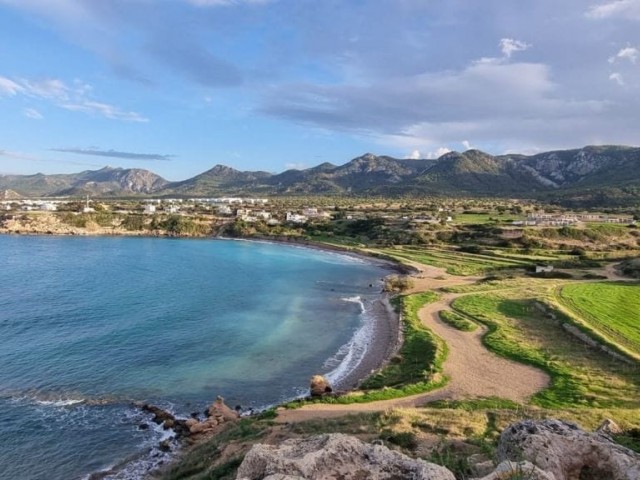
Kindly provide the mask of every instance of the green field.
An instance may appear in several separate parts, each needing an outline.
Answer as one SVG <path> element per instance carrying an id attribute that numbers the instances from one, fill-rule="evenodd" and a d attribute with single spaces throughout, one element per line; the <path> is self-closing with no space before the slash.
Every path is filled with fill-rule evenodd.
<path id="1" fill-rule="evenodd" d="M 510 223 L 517 220 L 523 220 L 525 217 L 521 215 L 505 214 L 501 214 L 497 213 L 468 213 L 456 214 L 453 220 L 453 223 L 464 224 L 476 224 L 499 223 Z"/>
<path id="2" fill-rule="evenodd" d="M 586 283 L 566 285 L 561 289 L 559 299 L 562 304 L 574 313 L 591 328 L 611 341 L 640 356 L 640 284 L 603 283 Z"/>
<path id="3" fill-rule="evenodd" d="M 533 263 L 525 260 L 501 257 L 488 254 L 476 254 L 453 250 L 429 248 L 403 247 L 398 247 L 393 249 L 386 249 L 382 250 L 385 254 L 400 260 L 408 260 L 445 269 L 449 274 L 466 276 L 469 275 L 480 275 L 491 271 L 508 268 L 525 268 Z"/>

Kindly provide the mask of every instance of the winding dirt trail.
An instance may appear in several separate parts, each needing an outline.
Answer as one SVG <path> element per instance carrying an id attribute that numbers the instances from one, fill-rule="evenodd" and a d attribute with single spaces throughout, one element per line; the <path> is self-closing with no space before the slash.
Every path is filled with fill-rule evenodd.
<path id="1" fill-rule="evenodd" d="M 343 405 L 315 404 L 292 410 L 279 409 L 277 421 L 283 423 L 299 422 L 319 418 L 332 418 L 356 413 L 382 411 L 392 408 L 417 407 L 436 400 L 496 396 L 522 402 L 549 384 L 549 377 L 543 372 L 535 368 L 502 358 L 488 351 L 482 344 L 481 339 L 487 329 L 482 326 L 474 332 L 463 332 L 449 326 L 441 321 L 438 314 L 442 310 L 450 310 L 451 302 L 464 294 L 443 293 L 438 301 L 427 305 L 420 310 L 419 315 L 422 322 L 444 340 L 449 347 L 449 354 L 444 364 L 444 372 L 450 379 L 446 386 L 435 391 L 397 399 L 360 404 Z M 444 287 L 474 283 L 479 277 L 459 277 L 448 275 L 443 269 L 415 264 L 418 271 L 414 277 L 415 285 L 411 292 L 438 290 Z"/>

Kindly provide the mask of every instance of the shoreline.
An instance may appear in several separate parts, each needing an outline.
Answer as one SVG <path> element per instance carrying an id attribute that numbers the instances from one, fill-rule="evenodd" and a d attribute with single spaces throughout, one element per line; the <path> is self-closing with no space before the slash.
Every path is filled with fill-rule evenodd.
<path id="1" fill-rule="evenodd" d="M 267 238 L 261 237 L 235 238 L 215 236 L 198 237 L 184 236 L 179 237 L 162 235 L 125 235 L 109 233 L 89 232 L 83 235 L 58 233 L 13 232 L 0 232 L 9 236 L 48 236 L 67 237 L 71 236 L 92 237 L 147 237 L 151 238 L 242 241 L 260 243 L 268 243 L 319 251 L 357 259 L 383 269 L 376 281 L 376 286 L 380 286 L 380 290 L 372 289 L 371 296 L 367 298 L 361 324 L 351 335 L 345 347 L 353 347 L 357 334 L 364 329 L 366 340 L 355 345 L 358 349 L 364 343 L 364 349 L 356 353 L 357 360 L 351 365 L 347 365 L 347 370 L 339 375 L 336 381 L 332 382 L 333 390 L 342 394 L 354 390 L 371 375 L 386 365 L 401 346 L 402 334 L 400 315 L 394 310 L 389 301 L 390 295 L 381 291 L 383 278 L 393 273 L 408 273 L 411 268 L 387 258 L 383 258 L 352 248 L 324 244 L 303 239 L 291 238 Z M 126 465 L 117 465 L 100 472 L 91 472 L 88 478 L 101 478 L 90 475 L 101 475 L 107 478 L 121 470 Z M 182 454 L 201 442 L 197 441 L 192 445 L 186 443 L 177 447 L 173 452 L 176 461 Z M 265 405 L 254 413 L 259 413 L 263 409 L 276 408 L 292 400 L 288 399 L 272 405 Z M 337 366 L 324 374 L 326 375 L 340 368 L 347 359 L 346 355 L 341 357 Z M 318 373 L 326 369 L 323 363 L 317 367 Z M 331 357 L 323 361 L 329 361 Z"/>

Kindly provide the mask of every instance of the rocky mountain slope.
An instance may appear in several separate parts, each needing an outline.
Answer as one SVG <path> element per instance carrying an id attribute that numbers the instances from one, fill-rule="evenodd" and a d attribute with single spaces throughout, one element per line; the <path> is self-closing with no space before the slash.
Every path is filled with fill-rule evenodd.
<path id="1" fill-rule="evenodd" d="M 41 173 L 33 175 L 0 175 L 0 190 L 10 189 L 22 196 L 56 196 L 101 195 L 110 196 L 153 193 L 162 189 L 169 183 L 153 172 L 141 169 L 128 169 L 105 167 L 99 170 L 93 171 L 89 170 L 74 174 L 45 175 Z"/>
<path id="2" fill-rule="evenodd" d="M 159 196 L 211 196 L 235 194 L 339 194 L 376 195 L 433 194 L 510 196 L 576 199 L 576 201 L 601 201 L 611 198 L 623 199 L 627 202 L 636 202 L 640 193 L 640 148 L 620 146 L 590 146 L 579 149 L 547 152 L 529 156 L 515 154 L 496 156 L 477 150 L 447 153 L 436 160 L 416 160 L 400 159 L 368 153 L 340 166 L 326 163 L 304 170 L 290 170 L 277 174 L 260 171 L 247 173 L 220 164 L 195 177 L 179 182 L 168 182 L 148 170 L 111 168 L 65 175 L 0 176 L 0 190 L 11 190 L 22 196 L 107 195 L 151 194 Z"/>

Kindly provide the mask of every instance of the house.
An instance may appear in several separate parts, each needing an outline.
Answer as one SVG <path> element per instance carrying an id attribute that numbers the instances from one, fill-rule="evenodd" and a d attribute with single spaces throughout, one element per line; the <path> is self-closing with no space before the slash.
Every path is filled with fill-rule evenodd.
<path id="1" fill-rule="evenodd" d="M 305 222 L 309 219 L 304 215 L 302 215 L 290 212 L 288 212 L 287 211 L 285 220 L 288 222 L 300 224 Z"/>
<path id="2" fill-rule="evenodd" d="M 156 212 L 156 207 L 155 205 L 147 204 L 144 208 L 144 213 L 147 214 L 152 214 Z"/>

